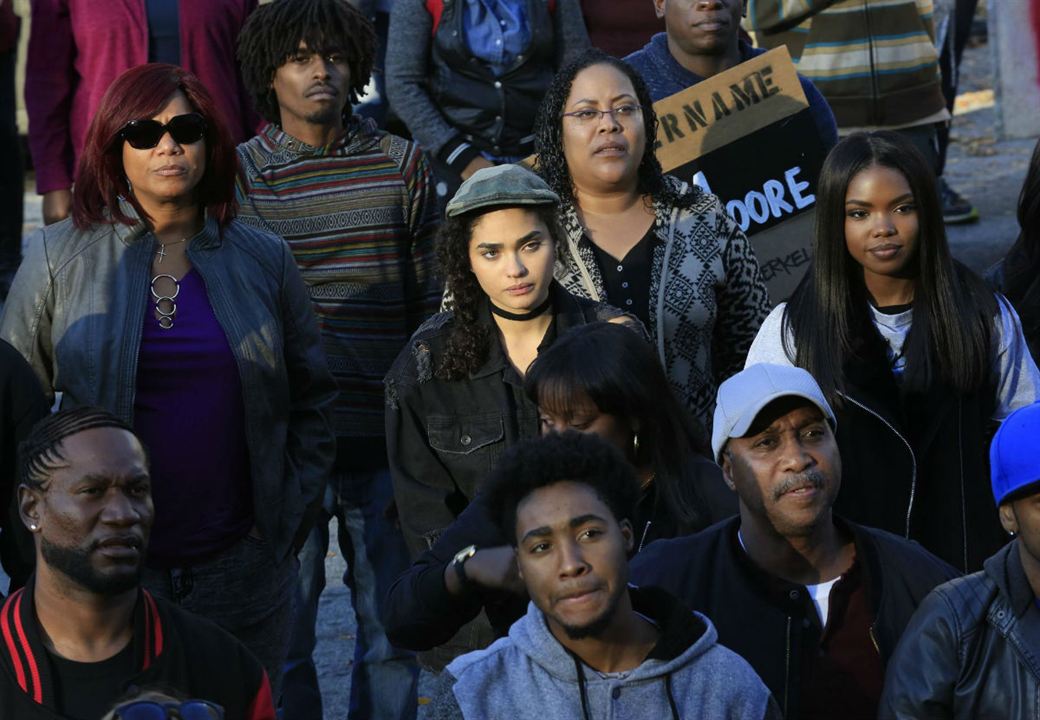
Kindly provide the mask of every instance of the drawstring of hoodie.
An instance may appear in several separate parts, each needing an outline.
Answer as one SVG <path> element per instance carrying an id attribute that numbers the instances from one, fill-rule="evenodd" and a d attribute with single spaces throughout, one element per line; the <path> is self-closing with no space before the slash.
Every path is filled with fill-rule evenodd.
<path id="1" fill-rule="evenodd" d="M 578 686 L 582 710 L 582 716 L 583 720 L 591 720 L 588 704 L 587 691 L 587 686 L 582 662 L 579 657 L 569 651 L 567 651 L 574 663 L 577 676 Z M 673 720 L 681 720 L 677 705 L 672 692 L 671 673 L 665 674 L 665 689 L 668 702 Z"/>
<path id="2" fill-rule="evenodd" d="M 667 697 L 673 720 L 681 720 L 674 697 L 673 696 L 671 684 L 671 673 L 667 673 L 665 676 L 665 688 Z"/>
<path id="3" fill-rule="evenodd" d="M 577 675 L 578 685 L 582 711 L 583 720 L 592 720 L 589 713 L 585 675 L 584 674 L 581 660 L 575 655 L 568 650 L 568 654 L 570 654 L 574 662 Z"/>

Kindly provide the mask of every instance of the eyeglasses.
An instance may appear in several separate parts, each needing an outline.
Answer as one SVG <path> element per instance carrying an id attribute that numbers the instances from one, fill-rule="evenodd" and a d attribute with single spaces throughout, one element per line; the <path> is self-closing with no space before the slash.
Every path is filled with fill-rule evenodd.
<path id="1" fill-rule="evenodd" d="M 634 118 L 640 116 L 642 108 L 636 104 L 624 104 L 616 107 L 605 110 L 599 110 L 587 108 L 572 112 L 562 114 L 563 117 L 571 117 L 581 124 L 589 124 L 599 121 L 601 117 L 608 114 L 618 121 L 623 122 Z"/>
<path id="2" fill-rule="evenodd" d="M 182 720 L 224 720 L 224 710 L 220 706 L 205 700 L 193 699 L 178 703 L 174 702 L 134 701 L 118 707 L 114 712 L 114 717 L 118 720 L 168 720 L 175 718 Z"/>
<path id="3" fill-rule="evenodd" d="M 189 113 L 173 117 L 165 125 L 153 119 L 134 120 L 127 123 L 120 131 L 119 136 L 136 149 L 150 149 L 156 147 L 163 136 L 169 132 L 173 140 L 179 144 L 192 144 L 202 139 L 207 128 L 205 119 L 199 113 Z"/>

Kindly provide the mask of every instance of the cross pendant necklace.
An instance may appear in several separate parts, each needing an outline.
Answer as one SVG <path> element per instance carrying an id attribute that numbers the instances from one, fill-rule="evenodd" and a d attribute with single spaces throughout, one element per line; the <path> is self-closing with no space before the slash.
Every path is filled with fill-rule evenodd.
<path id="1" fill-rule="evenodd" d="M 182 238 L 181 240 L 169 243 L 162 243 L 160 240 L 160 249 L 154 252 L 158 257 L 158 263 L 162 263 L 163 260 L 167 253 L 166 254 L 165 248 L 167 244 L 174 245 L 182 243 L 186 241 L 186 238 Z"/>

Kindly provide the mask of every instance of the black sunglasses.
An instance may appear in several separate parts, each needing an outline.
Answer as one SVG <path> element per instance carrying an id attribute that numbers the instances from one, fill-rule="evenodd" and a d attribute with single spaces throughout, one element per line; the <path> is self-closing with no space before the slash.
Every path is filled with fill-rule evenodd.
<path id="1" fill-rule="evenodd" d="M 127 123 L 119 132 L 119 136 L 136 149 L 150 149 L 156 147 L 163 136 L 169 132 L 173 140 L 179 144 L 192 144 L 202 139 L 206 130 L 206 121 L 199 113 L 189 113 L 173 117 L 165 125 L 153 119 L 134 120 Z"/>
<path id="2" fill-rule="evenodd" d="M 173 718 L 181 720 L 224 720 L 224 711 L 220 706 L 205 700 L 192 699 L 178 703 L 174 702 L 136 701 L 130 702 L 117 708 L 113 716 L 119 720 L 169 720 Z"/>

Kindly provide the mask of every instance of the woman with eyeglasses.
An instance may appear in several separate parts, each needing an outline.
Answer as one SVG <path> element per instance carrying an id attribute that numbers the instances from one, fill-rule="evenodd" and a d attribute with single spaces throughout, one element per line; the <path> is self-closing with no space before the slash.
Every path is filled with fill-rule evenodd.
<path id="1" fill-rule="evenodd" d="M 717 384 L 741 368 L 747 351 L 769 309 L 768 294 L 749 242 L 715 196 L 663 175 L 655 153 L 657 121 L 645 83 L 629 65 L 598 50 L 588 50 L 558 73 L 541 107 L 536 128 L 537 169 L 562 200 L 561 217 L 567 239 L 554 275 L 571 294 L 603 301 L 640 317 L 650 334 L 674 393 L 705 428 L 710 428 Z"/>
<path id="2" fill-rule="evenodd" d="M 148 64 L 125 72 L 108 90 L 90 127 L 80 164 L 72 217 L 32 235 L 0 322 L 0 333 L 28 360 L 48 392 L 61 394 L 61 406 L 101 405 L 131 425 L 149 451 L 156 514 L 144 583 L 150 590 L 220 624 L 236 636 L 262 661 L 276 689 L 288 642 L 296 563 L 293 550 L 305 537 L 335 451 L 328 414 L 336 392 L 321 349 L 309 297 L 286 245 L 278 238 L 236 221 L 234 195 L 235 152 L 211 97 L 195 76 L 173 65 Z"/>

